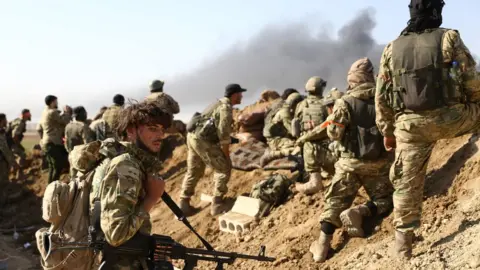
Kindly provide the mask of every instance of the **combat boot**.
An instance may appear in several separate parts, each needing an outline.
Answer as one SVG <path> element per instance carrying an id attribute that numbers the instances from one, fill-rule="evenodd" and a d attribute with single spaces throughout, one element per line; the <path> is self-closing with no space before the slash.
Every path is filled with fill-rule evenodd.
<path id="1" fill-rule="evenodd" d="M 191 216 L 199 212 L 199 209 L 192 206 L 191 206 L 190 202 L 190 198 L 182 198 L 179 203 L 179 208 L 180 208 L 186 217 Z"/>
<path id="2" fill-rule="evenodd" d="M 409 232 L 405 233 L 398 231 L 396 231 L 395 234 L 394 255 L 399 259 L 410 259 L 412 256 L 412 254 L 413 232 Z"/>
<path id="3" fill-rule="evenodd" d="M 313 261 L 318 262 L 322 263 L 326 261 L 330 247 L 331 240 L 333 239 L 333 234 L 329 235 L 328 235 L 322 231 L 321 232 L 319 238 L 319 239 L 313 242 L 310 247 L 310 251 L 313 255 Z"/>
<path id="4" fill-rule="evenodd" d="M 370 210 L 367 205 L 362 204 L 355 207 L 348 209 L 344 211 L 340 214 L 340 218 L 345 229 L 350 237 L 364 237 L 364 231 L 362 227 L 363 222 L 363 218 L 371 215 Z"/>
<path id="5" fill-rule="evenodd" d="M 226 206 L 223 197 L 219 196 L 216 196 L 212 198 L 211 213 L 212 216 L 216 216 L 226 211 Z"/>
<path id="6" fill-rule="evenodd" d="M 295 187 L 297 191 L 303 193 L 307 195 L 312 195 L 316 193 L 317 193 L 323 189 L 322 179 L 320 174 L 319 172 L 315 172 L 310 174 L 309 180 L 306 184 L 297 183 Z"/>

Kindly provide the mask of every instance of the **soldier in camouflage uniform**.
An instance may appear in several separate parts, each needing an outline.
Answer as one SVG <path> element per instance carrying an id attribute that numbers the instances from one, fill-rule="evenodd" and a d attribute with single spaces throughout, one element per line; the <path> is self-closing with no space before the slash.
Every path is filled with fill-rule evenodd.
<path id="1" fill-rule="evenodd" d="M 327 83 L 321 78 L 316 76 L 309 79 L 306 84 L 305 88 L 308 94 L 306 98 L 297 105 L 293 122 L 294 136 L 298 137 L 313 129 L 325 121 L 328 115 L 328 111 L 327 107 L 324 103 L 322 95 Z M 308 141 L 303 144 L 303 155 L 305 171 L 309 174 L 309 180 L 306 184 L 296 183 L 296 189 L 300 192 L 309 195 L 319 192 L 323 187 L 321 174 L 322 170 L 333 172 L 334 159 L 328 149 L 329 140 L 327 138 L 323 140 Z"/>
<path id="2" fill-rule="evenodd" d="M 121 111 L 123 108 L 125 101 L 125 99 L 123 95 L 118 94 L 113 97 L 113 102 L 114 104 L 107 109 L 104 113 L 102 117 L 105 123 L 105 133 L 106 131 L 105 137 L 108 138 L 116 138 L 120 134 L 115 134 L 116 127 Z"/>
<path id="3" fill-rule="evenodd" d="M 48 107 L 43 111 L 40 123 L 43 133 L 41 141 L 41 146 L 46 155 L 46 157 L 49 167 L 49 183 L 59 179 L 62 172 L 68 165 L 68 155 L 63 144 L 63 137 L 66 125 L 70 122 L 71 118 L 70 108 L 66 106 L 62 115 L 61 116 L 58 110 L 58 102 L 56 97 L 50 95 L 45 98 L 45 102 Z"/>
<path id="4" fill-rule="evenodd" d="M 115 247 L 121 245 L 138 233 L 150 235 L 152 227 L 149 212 L 159 202 L 164 191 L 164 182 L 157 173 L 162 166 L 156 157 L 165 131 L 172 123 L 170 114 L 154 105 L 143 102 L 126 107 L 120 117 L 117 127 L 119 134 L 126 133 L 127 141 L 118 142 L 112 138 L 104 141 L 100 151 L 108 156 L 95 170 L 90 197 L 90 209 L 94 210 L 96 201 L 100 202 L 101 211 L 100 218 L 100 224 L 104 239 L 111 245 Z M 126 255 L 122 255 L 112 269 L 147 269 L 145 258 L 140 258 Z M 98 267 L 99 257 L 96 261 Z"/>
<path id="5" fill-rule="evenodd" d="M 395 159 L 390 172 L 390 177 L 395 189 L 393 196 L 394 205 L 395 253 L 401 258 L 411 258 L 413 233 L 414 229 L 419 227 L 421 217 L 425 176 L 428 162 L 435 142 L 441 139 L 451 138 L 477 130 L 480 123 L 479 89 L 476 71 L 476 64 L 469 51 L 463 42 L 458 31 L 449 29 L 439 28 L 442 23 L 442 10 L 445 2 L 438 0 L 412 0 L 409 7 L 411 19 L 399 38 L 386 46 L 381 59 L 376 95 L 376 121 L 385 139 L 384 144 L 388 151 L 396 148 Z"/>
<path id="6" fill-rule="evenodd" d="M 15 160 L 14 156 L 8 145 L 6 137 L 6 132 L 7 120 L 5 114 L 0 114 L 0 191 L 3 185 L 8 182 L 10 169 L 11 167 L 20 168 Z"/>
<path id="7" fill-rule="evenodd" d="M 87 143 L 93 141 L 94 139 L 93 133 L 86 122 L 87 116 L 87 112 L 83 106 L 80 106 L 73 109 L 73 114 L 74 120 L 67 125 L 65 129 L 65 142 L 66 150 L 70 153 L 75 146 Z"/>
<path id="8" fill-rule="evenodd" d="M 383 147 L 383 138 L 376 127 L 374 103 L 375 85 L 373 66 L 368 58 L 364 58 L 353 63 L 347 77 L 349 87 L 347 93 L 341 98 L 336 100 L 332 113 L 327 119 L 326 125 L 328 137 L 337 142 L 336 151 L 338 155 L 338 160 L 335 164 L 335 174 L 329 187 L 325 194 L 325 203 L 324 210 L 321 216 L 321 231 L 319 239 L 311 245 L 310 250 L 313 254 L 314 260 L 323 263 L 326 259 L 334 231 L 343 225 L 350 236 L 355 237 L 364 237 L 362 225 L 364 218 L 387 213 L 392 209 L 392 198 L 393 188 L 388 177 L 389 168 L 393 160 L 393 156 L 388 154 Z M 355 198 L 358 190 L 363 186 L 370 198 L 369 202 L 349 209 Z"/>
<path id="9" fill-rule="evenodd" d="M 285 101 L 285 102 L 272 105 L 266 115 L 265 120 L 265 124 L 263 132 L 264 137 L 266 138 L 269 149 L 265 152 L 261 159 L 260 164 L 262 167 L 269 163 L 272 160 L 288 156 L 293 153 L 297 153 L 301 150 L 297 147 L 296 148 L 292 128 L 292 122 L 297 104 L 302 100 L 302 96 L 298 93 L 291 93 Z M 276 111 L 277 106 L 282 106 Z"/>
<path id="10" fill-rule="evenodd" d="M 98 140 L 102 141 L 106 139 L 106 127 L 105 122 L 102 118 L 104 113 L 107 109 L 106 105 L 100 109 L 100 110 L 94 118 L 92 122 L 90 123 L 89 127 L 93 134 L 94 140 Z"/>
<path id="11" fill-rule="evenodd" d="M 12 142 L 11 149 L 14 155 L 18 157 L 18 162 L 21 168 L 18 172 L 17 178 L 18 180 L 22 173 L 21 169 L 25 166 L 25 162 L 26 156 L 25 149 L 22 145 L 22 141 L 26 130 L 26 122 L 31 120 L 31 113 L 27 108 L 22 111 L 21 117 L 16 119 L 9 123 L 8 130 L 12 138 Z"/>
<path id="12" fill-rule="evenodd" d="M 163 90 L 164 82 L 159 80 L 155 80 L 151 82 L 150 87 L 150 92 L 152 93 L 145 98 L 147 102 L 154 102 L 158 103 L 159 106 L 163 108 L 169 108 L 171 115 L 177 114 L 181 111 L 180 110 L 178 103 L 169 95 L 163 92 Z"/>
<path id="13" fill-rule="evenodd" d="M 187 158 L 187 172 L 183 181 L 180 199 L 180 207 L 186 215 L 191 215 L 198 211 L 190 205 L 190 200 L 194 193 L 198 182 L 203 175 L 207 165 L 213 168 L 215 185 L 213 202 L 211 208 L 211 214 L 214 216 L 220 214 L 224 209 L 224 196 L 228 190 L 227 184 L 230 178 L 231 170 L 231 163 L 230 159 L 229 146 L 231 142 L 232 116 L 232 106 L 241 104 L 242 98 L 242 93 L 247 91 L 237 84 L 231 84 L 226 87 L 224 97 L 213 104 L 203 111 L 194 125 L 194 129 L 189 132 L 187 136 L 188 157 Z"/>

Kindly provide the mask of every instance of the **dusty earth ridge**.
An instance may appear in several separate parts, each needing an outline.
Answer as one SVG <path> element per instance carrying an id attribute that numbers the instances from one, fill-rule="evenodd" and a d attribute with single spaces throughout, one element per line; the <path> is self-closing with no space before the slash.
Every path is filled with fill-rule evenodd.
<path id="1" fill-rule="evenodd" d="M 423 205 L 424 213 L 421 228 L 417 230 L 414 246 L 414 258 L 410 261 L 399 261 L 391 257 L 390 251 L 394 238 L 391 214 L 383 219 L 370 220 L 364 225 L 369 237 L 349 239 L 341 229 L 336 231 L 333 243 L 332 257 L 323 264 L 314 263 L 308 250 L 311 242 L 319 236 L 319 216 L 323 208 L 322 193 L 311 197 L 296 193 L 291 200 L 276 209 L 267 217 L 262 219 L 251 232 L 243 235 L 236 235 L 220 232 L 217 220 L 209 215 L 209 206 L 199 200 L 201 193 L 212 194 L 212 170 L 207 169 L 204 177 L 199 183 L 193 203 L 202 206 L 202 211 L 189 219 L 194 227 L 218 250 L 251 254 L 257 254 L 261 245 L 265 245 L 267 254 L 278 259 L 273 263 L 262 263 L 253 261 L 239 260 L 225 269 L 480 269 L 480 173 L 479 136 L 467 135 L 457 138 L 438 142 L 429 163 Z M 2 194 L 4 200 L 0 213 L 0 230 L 0 266 L 3 259 L 9 264 L 9 269 L 39 269 L 38 259 L 34 239 L 33 231 L 19 232 L 19 238 L 15 241 L 11 229 L 45 225 L 41 218 L 40 206 L 42 193 L 46 183 L 46 173 L 30 173 L 26 180 L 7 184 L 8 192 Z M 202 248 L 201 243 L 196 238 L 171 212 L 164 204 L 160 202 L 151 213 L 154 233 L 170 235 L 184 246 Z M 165 161 L 162 172 L 167 180 L 167 190 L 175 200 L 178 197 L 186 167 L 185 161 L 187 150 L 181 138 L 174 140 L 177 146 L 173 153 L 164 155 Z M 253 185 L 272 173 L 259 170 L 249 172 L 233 171 L 228 195 L 233 201 L 236 196 L 249 193 Z M 214 265 L 201 261 L 197 269 L 213 269 Z M 368 199 L 362 189 L 355 203 L 360 203 Z M 22 246 L 28 242 L 33 246 L 26 249 Z M 177 267 L 181 267 L 183 262 L 175 262 Z M 290 175 L 289 171 L 281 172 Z"/>

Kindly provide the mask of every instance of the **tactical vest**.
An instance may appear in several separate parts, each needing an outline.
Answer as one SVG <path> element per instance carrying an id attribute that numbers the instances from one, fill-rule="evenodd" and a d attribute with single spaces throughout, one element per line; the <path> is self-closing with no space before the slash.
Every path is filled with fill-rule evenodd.
<path id="1" fill-rule="evenodd" d="M 452 103 L 458 102 L 464 99 L 462 92 L 456 83 L 450 78 L 449 74 L 452 63 L 445 64 L 443 60 L 442 47 L 444 33 L 449 29 L 438 28 L 440 29 L 428 30 L 421 33 L 408 33 L 401 36 L 392 43 L 392 58 L 393 92 L 390 97 L 393 108 L 397 111 L 402 111 L 406 109 L 415 112 L 437 109 Z"/>
<path id="2" fill-rule="evenodd" d="M 346 131 L 342 144 L 347 148 L 354 158 L 368 160 L 375 160 L 379 158 L 385 150 L 383 143 L 383 137 L 377 127 L 375 120 L 375 105 L 373 97 L 367 100 L 359 99 L 349 95 L 342 98 L 345 102 L 348 105 L 351 119 Z"/>
<path id="3" fill-rule="evenodd" d="M 324 122 L 328 114 L 325 106 L 322 100 L 315 96 L 308 96 L 305 100 L 305 105 L 302 111 L 302 131 L 309 131 L 310 122 L 315 127 L 319 125 Z"/>
<path id="4" fill-rule="evenodd" d="M 282 108 L 285 103 L 283 100 L 276 101 L 278 102 L 273 103 L 267 112 L 265 118 L 264 122 L 263 135 L 264 137 L 269 138 L 277 136 L 283 132 L 281 127 L 277 124 L 273 122 L 273 120 L 275 116 Z"/>

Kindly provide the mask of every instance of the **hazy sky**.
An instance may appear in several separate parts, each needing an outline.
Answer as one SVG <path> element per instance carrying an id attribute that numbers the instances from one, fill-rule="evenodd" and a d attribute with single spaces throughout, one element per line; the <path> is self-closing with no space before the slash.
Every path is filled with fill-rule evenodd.
<path id="1" fill-rule="evenodd" d="M 0 111 L 6 113 L 11 121 L 25 107 L 32 109 L 33 119 L 37 120 L 44 106 L 44 97 L 48 94 L 58 95 L 60 105 L 84 105 L 93 117 L 101 104 L 110 105 L 112 95 L 122 92 L 126 97 L 143 98 L 148 92 L 147 87 L 150 80 L 157 78 L 166 80 L 165 90 L 181 103 L 182 111 L 180 118 L 188 118 L 194 110 L 204 106 L 208 99 L 222 95 L 224 85 L 233 81 L 237 72 L 243 72 L 239 83 L 250 88 L 246 99 L 250 101 L 258 96 L 258 91 L 265 87 L 278 87 L 279 92 L 291 85 L 300 88 L 309 76 L 323 74 L 307 74 L 278 82 L 291 84 L 285 86 L 273 83 L 271 78 L 263 84 L 257 80 L 248 81 L 249 72 L 258 73 L 254 66 L 265 68 L 258 54 L 242 52 L 251 57 L 243 61 L 241 55 L 231 56 L 243 49 L 253 50 L 263 55 L 268 54 L 270 45 L 274 47 L 295 38 L 296 29 L 308 29 L 308 33 L 329 34 L 332 39 L 336 39 L 337 31 L 356 17 L 362 10 L 369 8 L 376 25 L 364 24 L 374 40 L 370 49 L 357 51 L 343 61 L 350 61 L 350 57 L 363 57 L 359 53 L 376 52 L 379 47 L 396 38 L 408 20 L 408 0 L 338 0 L 334 1 L 312 0 L 229 0 L 177 1 L 145 0 L 141 1 L 111 0 L 54 1 L 50 0 L 0 0 Z M 480 0 L 449 0 L 444 9 L 444 27 L 459 29 L 463 39 L 474 54 L 480 51 L 477 23 L 473 23 L 480 9 Z M 287 57 L 296 58 L 294 63 L 308 62 L 311 68 L 312 61 L 290 53 Z M 203 88 L 195 86 L 202 83 L 203 71 L 208 82 Z M 268 39 L 272 29 L 283 29 L 276 32 L 275 39 Z M 262 42 L 262 35 L 266 36 L 263 51 L 257 48 Z M 312 59 L 321 62 L 324 57 L 316 54 Z M 302 66 L 301 71 L 308 70 L 308 66 Z M 342 63 L 341 70 L 345 69 L 347 63 Z M 288 72 L 283 70 L 279 78 Z M 238 59 L 231 63 L 227 59 Z M 202 104 L 193 105 L 197 101 Z M 326 72 L 325 67 L 320 70 Z"/>

